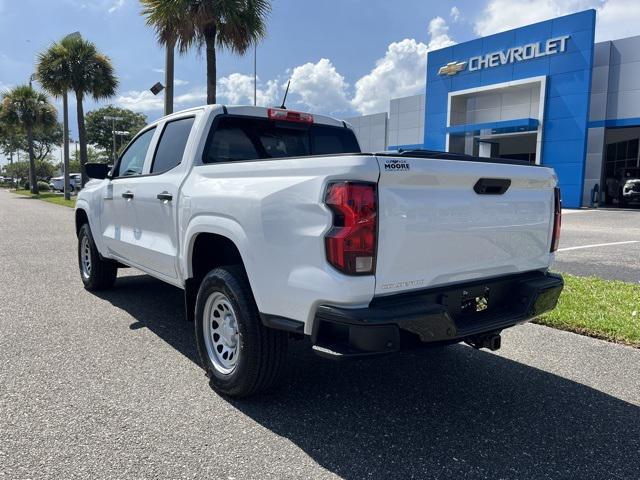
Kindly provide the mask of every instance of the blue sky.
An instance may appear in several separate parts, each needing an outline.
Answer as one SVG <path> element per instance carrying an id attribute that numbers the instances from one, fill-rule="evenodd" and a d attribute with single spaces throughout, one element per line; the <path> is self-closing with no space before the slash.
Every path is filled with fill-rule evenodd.
<path id="1" fill-rule="evenodd" d="M 293 78 L 289 106 L 345 117 L 388 110 L 388 99 L 423 92 L 427 51 L 481 36 L 587 8 L 596 8 L 598 12 L 597 39 L 604 40 L 640 34 L 640 2 L 636 0 L 497 0 L 428 2 L 423 0 L 275 0 L 268 24 L 268 36 L 258 48 L 259 104 L 274 104 L 280 99 L 287 80 Z M 161 116 L 162 95 L 154 98 L 147 90 L 154 82 L 163 80 L 163 51 L 157 44 L 152 30 L 146 26 L 137 0 L 0 0 L 0 90 L 26 81 L 33 71 L 36 55 L 54 41 L 71 32 L 79 31 L 113 60 L 120 83 L 118 95 L 108 102 L 143 112 L 152 120 Z M 219 100 L 228 104 L 252 102 L 252 56 L 240 57 L 224 52 L 218 56 Z M 204 102 L 205 64 L 203 56 L 194 51 L 176 59 L 176 108 L 184 108 Z M 75 118 L 72 114 L 72 137 L 76 136 Z M 88 101 L 86 112 L 97 106 Z"/>

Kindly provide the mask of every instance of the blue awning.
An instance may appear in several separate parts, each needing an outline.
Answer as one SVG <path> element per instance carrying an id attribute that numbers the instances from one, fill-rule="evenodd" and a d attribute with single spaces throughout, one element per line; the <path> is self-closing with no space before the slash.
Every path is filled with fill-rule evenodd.
<path id="1" fill-rule="evenodd" d="M 497 134 L 521 132 L 535 131 L 539 125 L 539 120 L 532 118 L 524 118 L 520 119 L 516 119 L 494 122 L 471 124 L 456 125 L 445 128 L 448 133 L 462 133 L 479 131 L 484 130 L 491 130 L 491 134 Z"/>

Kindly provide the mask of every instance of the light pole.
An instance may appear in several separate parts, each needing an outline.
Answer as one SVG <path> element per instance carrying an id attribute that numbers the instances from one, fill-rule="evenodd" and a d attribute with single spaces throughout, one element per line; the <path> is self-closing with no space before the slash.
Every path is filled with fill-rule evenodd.
<path id="1" fill-rule="evenodd" d="M 122 141 L 122 137 L 125 137 L 130 135 L 130 132 L 128 131 L 115 131 L 114 134 L 120 137 L 121 137 L 120 145 L 121 147 L 123 143 Z M 115 166 L 115 163 L 114 164 Z"/>
<path id="2" fill-rule="evenodd" d="M 113 141 L 112 154 L 112 158 L 115 165 L 116 159 L 116 137 L 115 122 L 124 120 L 124 117 L 114 116 L 104 116 L 103 119 L 107 121 L 112 121 L 112 131 Z"/>
<path id="3" fill-rule="evenodd" d="M 257 104 L 257 44 L 254 43 L 254 106 L 258 105 Z"/>

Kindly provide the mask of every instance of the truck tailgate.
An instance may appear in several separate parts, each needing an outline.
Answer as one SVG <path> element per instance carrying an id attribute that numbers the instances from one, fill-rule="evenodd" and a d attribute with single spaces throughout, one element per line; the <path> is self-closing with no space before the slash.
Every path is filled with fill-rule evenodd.
<path id="1" fill-rule="evenodd" d="M 379 216 L 379 231 L 376 266 L 376 295 L 433 287 L 476 279 L 547 268 L 550 262 L 550 248 L 556 179 L 553 170 L 540 167 L 484 162 L 406 157 L 377 156 L 381 174 L 378 186 Z M 511 180 L 505 193 L 477 193 L 473 188 L 480 179 Z"/>

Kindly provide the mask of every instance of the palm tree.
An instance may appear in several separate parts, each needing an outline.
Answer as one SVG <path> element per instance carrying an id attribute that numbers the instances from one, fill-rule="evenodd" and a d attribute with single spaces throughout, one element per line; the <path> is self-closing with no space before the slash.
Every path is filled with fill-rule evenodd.
<path id="1" fill-rule="evenodd" d="M 37 77 L 44 89 L 57 98 L 61 97 L 63 104 L 63 159 L 64 181 L 64 196 L 66 200 L 70 200 L 69 159 L 69 135 L 68 112 L 68 92 L 71 86 L 70 82 L 71 74 L 71 70 L 68 51 L 62 43 L 56 42 L 47 50 L 39 54 L 36 73 Z"/>
<path id="2" fill-rule="evenodd" d="M 184 53 L 194 46 L 206 49 L 207 75 L 207 104 L 216 104 L 216 78 L 217 74 L 216 55 L 216 47 L 224 48 L 241 55 L 266 34 L 266 19 L 271 9 L 270 0 L 140 0 L 143 6 L 143 13 L 147 18 L 147 24 L 155 28 L 160 43 L 170 46 L 174 40 L 180 52 Z"/>
<path id="3" fill-rule="evenodd" d="M 85 166 L 88 157 L 83 103 L 85 96 L 89 95 L 96 100 L 105 99 L 114 96 L 118 85 L 110 59 L 99 52 L 94 44 L 78 35 L 67 36 L 58 43 L 66 52 L 67 63 L 65 68 L 59 70 L 68 76 L 67 81 L 57 85 L 62 86 L 66 85 L 75 92 L 76 101 L 81 170 L 83 185 L 88 179 Z"/>
<path id="4" fill-rule="evenodd" d="M 31 193 L 39 193 L 36 175 L 34 145 L 34 130 L 38 128 L 51 128 L 57 123 L 57 113 L 54 107 L 50 104 L 46 95 L 36 91 L 30 85 L 20 85 L 2 94 L 2 105 L 0 112 L 2 120 L 19 129 L 26 135 L 29 155 L 29 181 Z"/>

